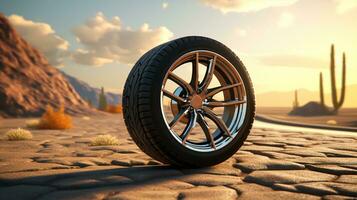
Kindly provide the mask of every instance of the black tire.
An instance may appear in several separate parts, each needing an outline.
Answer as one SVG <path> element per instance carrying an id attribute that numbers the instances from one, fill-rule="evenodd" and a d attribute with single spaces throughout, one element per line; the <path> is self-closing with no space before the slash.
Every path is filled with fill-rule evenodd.
<path id="1" fill-rule="evenodd" d="M 137 62 L 131 71 L 126 81 L 123 93 L 123 111 L 125 123 L 129 134 L 142 151 L 158 161 L 180 167 L 201 167 L 214 165 L 223 162 L 234 154 L 240 148 L 250 132 L 254 120 L 255 112 L 255 100 L 253 87 L 248 74 L 243 64 L 240 60 L 231 50 L 221 43 L 210 38 L 195 36 L 190 36 L 171 41 L 158 46 L 154 48 L 142 56 Z M 161 92 L 162 84 L 167 72 L 174 61 L 184 54 L 196 50 L 206 50 L 218 53 L 234 65 L 240 76 L 245 86 L 246 97 L 248 103 L 246 109 L 246 116 L 239 130 L 239 135 L 233 138 L 231 142 L 222 148 L 215 151 L 207 152 L 200 152 L 187 148 L 176 140 L 171 134 L 164 119 L 161 109 Z"/>

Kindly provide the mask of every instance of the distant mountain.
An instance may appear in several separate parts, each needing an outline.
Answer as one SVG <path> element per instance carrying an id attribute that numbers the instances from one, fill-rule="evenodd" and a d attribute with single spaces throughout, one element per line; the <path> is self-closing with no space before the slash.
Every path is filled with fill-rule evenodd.
<path id="1" fill-rule="evenodd" d="M 43 113 L 47 105 L 57 108 L 63 105 L 68 113 L 75 114 L 86 114 L 94 111 L 88 105 L 78 94 L 71 85 L 56 68 L 51 66 L 42 54 L 25 41 L 14 29 L 10 24 L 6 17 L 0 13 L 0 116 L 9 117 L 40 116 Z"/>
<path id="2" fill-rule="evenodd" d="M 258 94 L 256 95 L 257 103 L 257 107 L 292 107 L 292 103 L 294 98 L 294 91 L 276 92 L 269 92 Z M 310 101 L 320 101 L 319 91 L 312 91 L 304 89 L 298 89 L 298 98 L 300 105 L 303 105 Z M 357 84 L 353 84 L 355 85 L 350 85 L 346 86 L 346 97 L 344 102 L 343 107 L 357 107 Z M 327 105 L 332 106 L 331 99 L 331 94 L 326 92 L 330 91 L 326 87 L 325 92 L 325 101 Z M 340 91 L 337 92 L 340 94 Z"/>
<path id="3" fill-rule="evenodd" d="M 98 96 L 99 98 L 100 89 L 91 86 L 87 83 L 63 72 L 62 73 L 64 76 L 70 83 L 79 95 L 84 99 L 91 102 L 93 106 L 97 107 L 98 105 Z M 117 104 L 122 101 L 121 100 L 121 96 L 122 95 L 109 92 L 105 93 L 108 104 Z"/>

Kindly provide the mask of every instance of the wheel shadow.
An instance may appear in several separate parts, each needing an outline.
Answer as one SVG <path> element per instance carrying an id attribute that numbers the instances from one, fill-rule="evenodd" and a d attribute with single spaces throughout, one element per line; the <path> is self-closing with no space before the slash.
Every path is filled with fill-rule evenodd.
<path id="1" fill-rule="evenodd" d="M 122 179 L 119 177 L 125 177 L 132 181 L 120 181 L 127 183 L 132 182 L 130 183 L 141 182 L 146 180 L 150 180 L 159 179 L 164 177 L 177 176 L 184 175 L 181 170 L 168 165 L 157 165 L 153 166 L 144 166 L 124 167 L 120 167 L 116 168 L 112 166 L 100 168 L 94 168 L 91 171 L 91 167 L 84 168 L 78 169 L 53 170 L 49 170 L 26 172 L 13 172 L 14 175 L 18 173 L 25 175 L 17 178 L 16 176 L 4 178 L 0 178 L 0 184 L 3 185 L 29 184 L 42 185 L 46 185 L 51 184 L 57 181 L 63 182 L 63 180 L 69 179 L 73 180 L 72 185 L 74 185 L 76 180 L 90 179 L 99 180 L 99 182 L 105 182 L 106 178 L 111 177 L 113 178 L 112 182 L 113 181 Z M 110 183 L 109 179 L 107 182 Z"/>
<path id="2" fill-rule="evenodd" d="M 5 188 L 9 188 L 9 191 L 13 191 L 11 188 L 24 185 L 28 186 L 45 187 L 52 188 L 48 191 L 37 195 L 36 198 L 53 199 L 91 199 L 101 194 L 105 196 L 111 193 L 117 193 L 121 191 L 126 191 L 130 190 L 135 191 L 135 187 L 148 186 L 165 181 L 177 180 L 178 179 L 185 176 L 189 176 L 197 172 L 193 169 L 178 169 L 171 166 L 163 165 L 159 165 L 155 166 L 140 166 L 124 168 L 88 169 L 83 168 L 84 171 L 56 170 L 50 170 L 34 172 L 26 172 L 28 174 L 24 177 L 25 172 L 21 172 L 19 178 L 13 177 L 9 177 L 5 178 L 0 175 L 0 186 L 3 187 L 1 193 L 6 194 L 7 199 L 19 199 L 16 193 L 7 193 Z M 200 169 L 201 171 L 205 169 Z"/>

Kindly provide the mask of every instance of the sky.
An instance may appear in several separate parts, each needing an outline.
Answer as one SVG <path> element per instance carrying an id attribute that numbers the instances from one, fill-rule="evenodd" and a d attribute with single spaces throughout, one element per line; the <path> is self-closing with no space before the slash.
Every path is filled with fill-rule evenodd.
<path id="1" fill-rule="evenodd" d="M 213 38 L 223 43 L 233 50 L 242 60 L 251 76 L 257 94 L 272 91 L 288 91 L 298 89 L 318 90 L 319 73 L 322 72 L 325 78 L 325 90 L 330 90 L 329 57 L 331 43 L 335 44 L 338 84 L 341 76 L 342 52 L 346 52 L 347 60 L 347 85 L 357 84 L 357 22 L 357 0 L 167 0 L 78 0 L 74 1 L 66 0 L 57 1 L 41 0 L 0 0 L 0 12 L 6 15 L 19 33 L 47 57 L 50 63 L 67 73 L 97 87 L 103 86 L 108 91 L 121 92 L 128 74 L 136 60 L 145 52 L 158 44 L 177 38 L 190 35 L 200 35 Z"/>

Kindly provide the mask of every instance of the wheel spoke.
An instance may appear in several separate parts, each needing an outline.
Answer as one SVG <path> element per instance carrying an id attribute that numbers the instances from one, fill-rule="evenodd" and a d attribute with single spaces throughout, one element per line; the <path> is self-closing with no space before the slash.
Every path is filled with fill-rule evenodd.
<path id="1" fill-rule="evenodd" d="M 186 109 L 182 109 L 174 118 L 169 124 L 170 128 L 173 128 L 177 123 L 178 122 L 184 117 L 187 115 L 188 109 L 187 107 Z"/>
<path id="2" fill-rule="evenodd" d="M 208 142 L 210 142 L 212 148 L 216 149 L 215 143 L 213 138 L 209 130 L 209 127 L 207 123 L 204 119 L 204 118 L 201 113 L 198 113 L 198 116 L 197 121 L 201 127 L 205 135 Z"/>
<path id="3" fill-rule="evenodd" d="M 193 90 L 197 91 L 199 82 L 199 53 L 196 53 L 195 55 L 195 59 L 192 63 L 192 75 L 190 84 L 193 88 Z"/>
<path id="4" fill-rule="evenodd" d="M 162 89 L 164 95 L 170 98 L 171 99 L 181 103 L 186 103 L 186 100 L 181 97 L 177 96 L 165 89 Z"/>
<path id="5" fill-rule="evenodd" d="M 204 77 L 202 83 L 201 89 L 205 94 L 206 92 L 208 87 L 213 77 L 216 63 L 217 56 L 215 55 L 210 61 L 208 66 Z"/>
<path id="6" fill-rule="evenodd" d="M 193 110 L 190 117 L 190 121 L 189 121 L 180 137 L 181 137 L 182 141 L 182 144 L 185 144 L 187 139 L 191 132 L 194 127 L 195 127 L 197 119 L 197 112 L 194 110 Z"/>
<path id="7" fill-rule="evenodd" d="M 225 86 L 221 86 L 211 89 L 208 90 L 206 97 L 210 97 L 213 96 L 218 93 L 224 90 L 230 89 L 242 85 L 242 83 L 238 83 L 234 84 Z"/>
<path id="8" fill-rule="evenodd" d="M 183 88 L 187 90 L 186 91 L 190 94 L 194 93 L 193 92 L 193 89 L 190 84 L 189 84 L 184 80 L 172 72 L 170 72 L 172 71 L 168 72 L 168 78 L 170 79 L 179 85 Z"/>
<path id="9" fill-rule="evenodd" d="M 232 137 L 232 135 L 225 123 L 222 119 L 218 117 L 215 113 L 208 108 L 204 107 L 203 108 L 204 112 L 205 110 L 205 115 L 213 121 L 227 136 Z"/>
<path id="10" fill-rule="evenodd" d="M 236 67 L 228 61 L 226 57 L 219 54 L 209 49 L 195 50 L 191 50 L 178 57 L 169 67 L 161 84 L 162 88 L 161 101 L 161 110 L 165 118 L 165 123 L 175 140 L 182 145 L 183 148 L 199 152 L 215 152 L 219 153 L 221 149 L 232 143 L 233 137 L 239 134 L 240 126 L 250 114 L 246 108 L 249 99 L 246 93 L 246 86 L 239 72 L 236 72 Z M 184 73 L 186 66 L 191 73 Z"/>
<path id="11" fill-rule="evenodd" d="M 206 103 L 206 106 L 211 107 L 221 107 L 230 106 L 234 106 L 246 103 L 246 101 L 244 100 L 231 100 L 229 101 L 211 101 Z"/>

